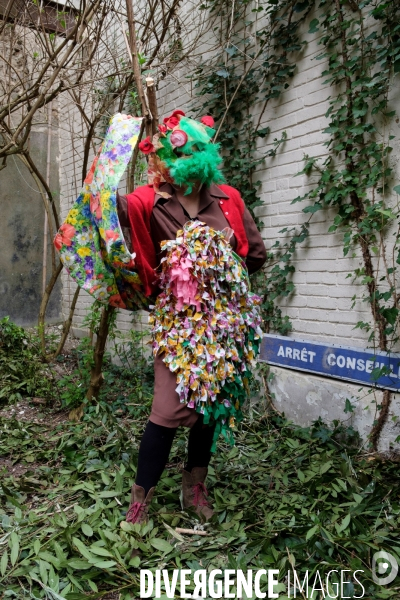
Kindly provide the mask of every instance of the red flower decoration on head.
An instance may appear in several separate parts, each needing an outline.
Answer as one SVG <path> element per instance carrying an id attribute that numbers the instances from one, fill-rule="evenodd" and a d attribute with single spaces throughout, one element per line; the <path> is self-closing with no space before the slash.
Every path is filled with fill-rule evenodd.
<path id="1" fill-rule="evenodd" d="M 188 140 L 188 136 L 187 136 L 186 132 L 185 132 L 181 130 L 174 130 L 171 134 L 170 139 L 171 145 L 178 148 L 184 146 Z"/>
<path id="2" fill-rule="evenodd" d="M 178 125 L 181 116 L 185 116 L 185 114 L 182 110 L 178 109 L 173 111 L 173 112 L 169 117 L 165 117 L 163 120 L 164 123 L 168 129 L 172 129 Z"/>
<path id="3" fill-rule="evenodd" d="M 163 135 L 165 135 L 167 131 L 167 126 L 164 124 L 159 124 L 158 127 L 159 132 Z"/>
<path id="4" fill-rule="evenodd" d="M 201 123 L 213 129 L 215 122 L 213 118 L 213 117 L 207 115 L 205 116 L 204 116 L 200 119 Z"/>
<path id="5" fill-rule="evenodd" d="M 172 114 L 172 116 L 164 118 L 164 120 L 163 121 L 167 128 L 167 129 L 171 130 L 179 124 L 179 117 L 177 116 L 173 116 Z"/>
<path id="6" fill-rule="evenodd" d="M 139 149 L 145 154 L 150 154 L 150 153 L 155 151 L 154 147 L 151 140 L 150 136 L 149 136 L 143 140 L 139 143 Z"/>

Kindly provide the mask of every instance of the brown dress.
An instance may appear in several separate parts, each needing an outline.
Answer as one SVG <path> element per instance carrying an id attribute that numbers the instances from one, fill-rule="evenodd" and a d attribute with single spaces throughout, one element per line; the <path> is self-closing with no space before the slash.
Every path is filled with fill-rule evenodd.
<path id="1" fill-rule="evenodd" d="M 230 226 L 218 204 L 221 200 L 229 197 L 215 185 L 202 189 L 200 193 L 200 201 L 198 215 L 191 219 L 174 194 L 174 189 L 168 184 L 163 184 L 161 190 L 171 194 L 171 198 L 166 199 L 156 194 L 150 223 L 152 239 L 155 247 L 158 263 L 162 257 L 160 246 L 162 241 L 175 239 L 177 231 L 189 220 L 199 220 L 216 230 L 222 231 L 226 227 Z M 154 366 L 155 372 L 155 383 L 154 396 L 150 418 L 153 423 L 170 428 L 175 428 L 179 426 L 192 427 L 198 418 L 198 414 L 192 409 L 181 403 L 175 389 L 177 385 L 175 376 L 164 363 L 160 355 L 155 358 Z M 244 209 L 243 221 L 249 245 L 249 250 L 245 261 L 250 274 L 261 268 L 266 259 L 266 252 L 263 240 L 247 208 Z M 232 248 L 236 249 L 236 240 L 233 235 L 230 241 Z"/>

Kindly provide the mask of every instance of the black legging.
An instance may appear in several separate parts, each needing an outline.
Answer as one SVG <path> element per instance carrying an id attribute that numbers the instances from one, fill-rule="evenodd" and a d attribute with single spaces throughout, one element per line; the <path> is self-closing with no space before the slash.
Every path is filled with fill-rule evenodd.
<path id="1" fill-rule="evenodd" d="M 139 450 L 137 474 L 135 483 L 144 488 L 146 496 L 151 488 L 156 486 L 167 463 L 173 440 L 176 434 L 177 428 L 170 428 L 158 425 L 148 421 L 141 441 Z M 211 457 L 211 448 L 214 431 L 214 426 L 208 426 L 203 424 L 203 417 L 200 415 L 194 426 L 190 430 L 188 446 L 188 461 L 184 468 L 189 472 L 196 467 L 208 467 Z"/>

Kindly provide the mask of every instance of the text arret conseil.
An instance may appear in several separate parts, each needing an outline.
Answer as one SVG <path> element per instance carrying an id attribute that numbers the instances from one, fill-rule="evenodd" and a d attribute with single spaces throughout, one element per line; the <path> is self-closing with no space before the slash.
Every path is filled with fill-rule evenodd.
<path id="1" fill-rule="evenodd" d="M 341 355 L 337 355 L 333 353 L 329 353 L 326 358 L 327 365 L 330 367 L 336 366 L 340 368 L 345 368 L 362 372 L 371 373 L 373 369 L 378 368 L 382 369 L 388 366 L 387 364 L 371 360 Z M 310 351 L 305 348 L 301 350 L 294 348 L 281 346 L 280 344 L 277 356 L 312 364 L 314 363 L 314 357 L 316 356 L 316 352 Z M 400 364 L 397 365 L 397 375 L 394 371 L 395 367 L 391 363 L 390 368 L 390 377 L 399 378 L 400 380 Z"/>

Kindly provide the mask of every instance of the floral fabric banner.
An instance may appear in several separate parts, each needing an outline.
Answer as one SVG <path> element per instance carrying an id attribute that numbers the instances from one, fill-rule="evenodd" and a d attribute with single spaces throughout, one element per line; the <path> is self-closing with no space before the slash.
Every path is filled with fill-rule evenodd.
<path id="1" fill-rule="evenodd" d="M 122 233 L 117 213 L 116 195 L 119 182 L 127 166 L 138 138 L 142 119 L 121 114 L 116 114 L 112 118 L 99 154 L 94 160 L 85 181 L 82 191 L 56 236 L 54 242 L 55 246 L 60 252 L 60 258 L 69 273 L 79 286 L 98 300 L 113 306 L 130 310 L 147 309 L 150 301 L 145 297 L 139 276 L 135 266 L 135 254 L 129 252 Z"/>

